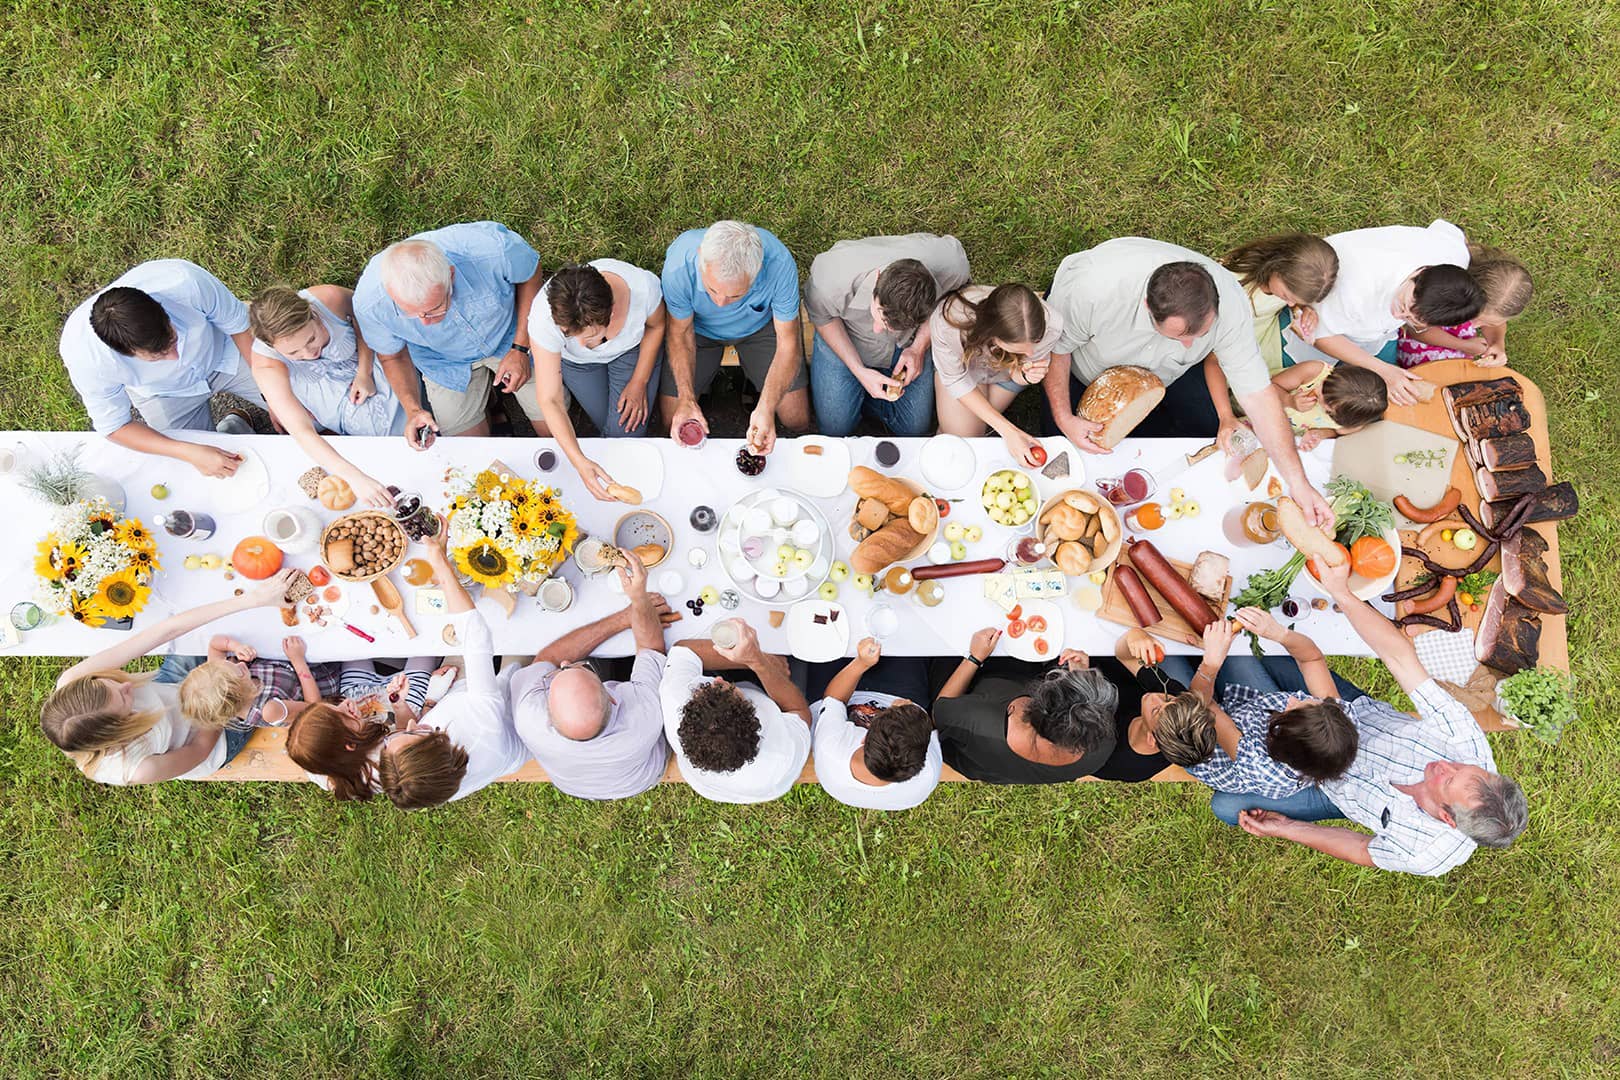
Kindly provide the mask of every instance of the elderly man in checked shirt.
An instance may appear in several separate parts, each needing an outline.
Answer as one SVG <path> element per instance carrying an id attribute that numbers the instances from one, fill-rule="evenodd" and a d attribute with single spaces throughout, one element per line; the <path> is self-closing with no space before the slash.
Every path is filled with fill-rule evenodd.
<path id="1" fill-rule="evenodd" d="M 1270 810 L 1244 810 L 1239 825 L 1252 835 L 1282 837 L 1359 865 L 1435 877 L 1466 861 L 1478 845 L 1507 848 L 1526 826 L 1528 805 L 1519 785 L 1497 773 L 1489 745 L 1469 710 L 1443 691 L 1422 666 L 1408 636 L 1349 590 L 1347 566 L 1322 570 L 1321 581 L 1351 621 L 1353 627 L 1386 665 L 1417 708 L 1416 719 L 1368 696 L 1345 706 L 1357 725 L 1360 745 L 1354 762 L 1344 777 L 1319 785 L 1332 808 L 1312 817 L 1344 817 L 1373 831 L 1371 835 L 1345 828 L 1319 825 Z"/>

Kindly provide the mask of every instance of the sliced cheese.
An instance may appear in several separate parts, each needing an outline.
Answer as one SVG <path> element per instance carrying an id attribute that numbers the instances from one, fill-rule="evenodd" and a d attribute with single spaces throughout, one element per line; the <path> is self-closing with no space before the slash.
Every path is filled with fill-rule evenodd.
<path id="1" fill-rule="evenodd" d="M 1017 604 L 1018 597 L 1012 576 L 1008 574 L 987 574 L 983 580 L 983 596 L 1007 613 Z"/>

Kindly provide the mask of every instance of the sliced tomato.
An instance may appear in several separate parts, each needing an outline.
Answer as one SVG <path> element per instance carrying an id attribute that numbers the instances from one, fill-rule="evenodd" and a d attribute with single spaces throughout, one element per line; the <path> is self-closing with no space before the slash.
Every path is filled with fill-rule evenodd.
<path id="1" fill-rule="evenodd" d="M 1023 614 L 1021 604 L 1017 604 L 1006 614 L 1009 621 L 1021 619 Z"/>
<path id="2" fill-rule="evenodd" d="M 1043 616 L 1033 615 L 1027 621 L 1028 629 L 1032 632 L 1039 633 L 1044 632 L 1047 628 L 1047 622 Z"/>
<path id="3" fill-rule="evenodd" d="M 1010 620 L 1006 632 L 1008 637 L 1015 638 L 1021 637 L 1026 632 L 1027 624 L 1021 619 L 1014 619 Z"/>
<path id="4" fill-rule="evenodd" d="M 1037 637 L 1033 643 L 1033 650 L 1038 655 L 1045 655 L 1049 652 L 1050 646 L 1047 639 Z"/>

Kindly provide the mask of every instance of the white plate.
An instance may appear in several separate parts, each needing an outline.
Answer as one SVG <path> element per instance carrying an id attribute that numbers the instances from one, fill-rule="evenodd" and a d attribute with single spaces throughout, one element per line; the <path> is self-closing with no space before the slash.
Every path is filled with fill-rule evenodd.
<path id="1" fill-rule="evenodd" d="M 977 470 L 977 459 L 970 443 L 958 436 L 942 434 L 930 438 L 922 447 L 919 462 L 923 480 L 931 492 L 958 492 L 969 486 Z"/>
<path id="2" fill-rule="evenodd" d="M 201 477 L 199 497 L 202 510 L 216 515 L 242 513 L 262 507 L 270 491 L 270 477 L 262 458 L 253 450 L 241 446 L 235 452 L 241 455 L 242 460 L 235 473 L 229 477 Z"/>
<path id="3" fill-rule="evenodd" d="M 849 449 L 842 439 L 809 436 L 779 442 L 773 456 L 786 459 L 789 475 L 788 484 L 815 498 L 833 498 L 843 493 L 847 486 L 851 463 Z M 808 446 L 822 447 L 822 454 L 806 454 L 803 449 Z"/>
<path id="4" fill-rule="evenodd" d="M 592 443 L 588 456 L 610 474 L 616 482 L 635 488 L 642 494 L 643 502 L 658 498 L 663 490 L 665 474 L 664 458 L 657 448 L 648 441 L 630 438 L 598 440 Z"/>
<path id="5" fill-rule="evenodd" d="M 790 651 L 793 656 L 810 663 L 828 662 L 845 657 L 849 643 L 851 618 L 841 605 L 816 599 L 799 602 L 789 609 L 786 625 Z M 826 623 L 816 623 L 816 616 L 829 616 Z M 834 613 L 838 614 L 835 621 L 829 617 Z"/>
<path id="6" fill-rule="evenodd" d="M 1046 466 L 1028 471 L 1036 487 L 1042 494 L 1042 501 L 1054 494 L 1083 487 L 1086 479 L 1085 454 L 1073 446 L 1065 436 L 1058 435 L 1040 438 L 1040 443 L 1048 452 L 1048 465 L 1061 454 L 1067 454 L 1069 463 L 1069 475 L 1055 478 L 1046 477 L 1042 471 Z"/>
<path id="7" fill-rule="evenodd" d="M 1047 621 L 1047 629 L 1039 634 L 1027 631 L 1017 639 L 1005 633 L 1007 622 L 1004 617 L 999 626 L 1004 631 L 1000 643 L 1006 654 L 1020 660 L 1038 663 L 1055 662 L 1064 646 L 1063 615 L 1059 607 L 1052 601 L 1040 599 L 1030 599 L 1021 602 L 1023 620 L 1027 622 L 1033 616 L 1041 616 Z M 1044 655 L 1035 651 L 1034 643 L 1037 638 L 1045 639 L 1050 646 Z"/>

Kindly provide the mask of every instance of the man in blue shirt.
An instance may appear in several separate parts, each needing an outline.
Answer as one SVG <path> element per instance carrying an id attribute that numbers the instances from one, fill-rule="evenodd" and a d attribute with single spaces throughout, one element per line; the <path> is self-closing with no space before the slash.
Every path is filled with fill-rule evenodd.
<path id="1" fill-rule="evenodd" d="M 727 344 L 735 347 L 746 376 L 760 393 L 759 403 L 749 419 L 748 442 L 758 453 L 768 454 L 774 447 L 778 417 L 785 428 L 803 432 L 811 426 L 810 394 L 803 365 L 799 320 L 799 292 L 796 262 L 783 244 L 769 232 L 738 221 L 720 220 L 707 228 L 684 231 L 668 248 L 661 279 L 669 320 L 666 342 L 669 356 L 661 380 L 661 413 L 676 438 L 683 423 L 695 420 L 707 435 L 709 426 L 697 399 L 711 386 Z"/>
<path id="2" fill-rule="evenodd" d="M 165 430 L 214 430 L 208 402 L 215 392 L 228 392 L 262 407 L 265 403 L 243 358 L 252 353 L 247 308 L 221 281 L 197 264 L 182 259 L 154 260 L 137 266 L 76 308 L 66 320 L 58 348 L 95 430 L 122 448 L 184 460 L 206 476 L 232 476 L 241 458 L 217 447 L 170 438 Z M 221 420 L 218 430 L 244 434 L 250 431 L 235 414 Z M 140 411 L 141 420 L 131 419 L 131 405 Z"/>
<path id="3" fill-rule="evenodd" d="M 357 284 L 353 301 L 360 332 L 376 353 L 406 415 L 404 437 L 416 449 L 426 449 L 436 432 L 448 435 L 489 435 L 486 407 L 493 387 L 516 395 L 537 436 L 549 435 L 535 394 L 517 394 L 532 378 L 527 316 L 542 281 L 538 253 L 519 236 L 498 222 L 482 221 L 447 226 L 394 244 L 371 259 Z M 418 387 L 425 382 L 427 408 Z"/>

